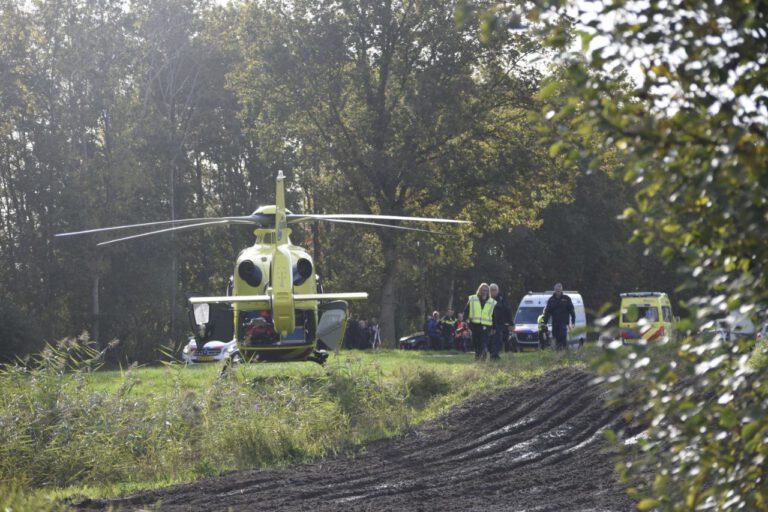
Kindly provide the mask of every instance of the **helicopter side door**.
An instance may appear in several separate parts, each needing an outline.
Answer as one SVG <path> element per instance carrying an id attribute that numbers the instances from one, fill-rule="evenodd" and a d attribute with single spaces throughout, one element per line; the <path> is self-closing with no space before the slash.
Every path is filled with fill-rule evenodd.
<path id="1" fill-rule="evenodd" d="M 346 325 L 348 317 L 348 304 L 346 301 L 338 300 L 319 305 L 318 310 L 319 320 L 317 330 L 317 335 L 319 348 L 326 348 L 330 350 L 336 350 L 341 347 L 346 329 Z"/>
<path id="2" fill-rule="evenodd" d="M 227 342 L 233 339 L 234 333 L 234 321 L 232 309 L 229 305 L 218 303 L 204 303 L 202 304 L 194 304 L 190 309 L 189 314 L 190 322 L 198 342 L 205 342 L 213 340 Z"/>

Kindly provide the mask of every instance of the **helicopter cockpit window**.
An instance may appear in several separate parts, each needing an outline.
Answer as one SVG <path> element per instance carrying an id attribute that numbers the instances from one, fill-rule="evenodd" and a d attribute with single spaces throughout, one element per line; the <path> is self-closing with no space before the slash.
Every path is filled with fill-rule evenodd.
<path id="1" fill-rule="evenodd" d="M 264 233 L 263 235 L 263 239 L 262 243 L 267 244 L 273 244 L 274 242 L 274 238 L 273 233 Z"/>

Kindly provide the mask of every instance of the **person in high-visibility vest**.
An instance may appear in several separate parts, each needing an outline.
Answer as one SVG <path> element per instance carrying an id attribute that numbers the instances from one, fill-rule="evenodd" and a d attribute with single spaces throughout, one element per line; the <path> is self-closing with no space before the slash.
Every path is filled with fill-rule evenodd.
<path id="1" fill-rule="evenodd" d="M 542 311 L 537 320 L 538 327 L 539 345 L 541 349 L 549 348 L 550 344 L 550 335 L 547 323 L 544 320 L 544 312 Z"/>
<path id="2" fill-rule="evenodd" d="M 469 296 L 467 304 L 464 310 L 464 317 L 468 319 L 475 351 L 475 360 L 483 359 L 487 356 L 490 338 L 494 333 L 494 316 L 496 301 L 490 297 L 490 291 L 488 283 L 481 283 L 477 290 L 476 294 Z"/>

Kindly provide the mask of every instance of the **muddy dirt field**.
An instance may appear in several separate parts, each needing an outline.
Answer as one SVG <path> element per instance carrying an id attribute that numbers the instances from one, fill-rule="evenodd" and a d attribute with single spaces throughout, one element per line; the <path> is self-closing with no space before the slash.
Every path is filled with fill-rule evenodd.
<path id="1" fill-rule="evenodd" d="M 593 376 L 580 370 L 567 369 L 551 372 L 520 387 L 497 392 L 456 408 L 449 414 L 402 437 L 373 443 L 354 458 L 340 458 L 283 470 L 237 472 L 184 485 L 130 496 L 114 501 L 88 501 L 79 506 L 84 509 L 188 511 L 193 510 L 298 510 L 315 512 L 349 510 L 402 511 L 630 511 L 635 507 L 621 487 L 613 470 L 614 462 L 602 431 L 620 423 L 620 410 L 605 408 L 600 387 L 589 383 Z"/>

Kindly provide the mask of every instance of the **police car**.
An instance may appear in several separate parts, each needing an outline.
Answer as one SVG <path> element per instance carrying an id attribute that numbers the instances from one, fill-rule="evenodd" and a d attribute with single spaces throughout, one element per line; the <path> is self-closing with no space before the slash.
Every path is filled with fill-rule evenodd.
<path id="1" fill-rule="evenodd" d="M 555 291 L 537 292 L 529 291 L 521 300 L 515 316 L 515 327 L 514 331 L 517 338 L 518 347 L 523 350 L 528 349 L 541 349 L 538 331 L 538 318 L 543 312 L 549 299 Z M 586 336 L 586 315 L 583 300 L 578 291 L 564 291 L 563 293 L 571 298 L 576 316 L 575 329 L 569 333 L 568 346 L 582 346 Z M 548 326 L 550 334 L 552 331 L 551 320 Z"/>

